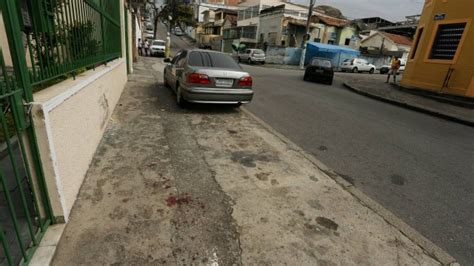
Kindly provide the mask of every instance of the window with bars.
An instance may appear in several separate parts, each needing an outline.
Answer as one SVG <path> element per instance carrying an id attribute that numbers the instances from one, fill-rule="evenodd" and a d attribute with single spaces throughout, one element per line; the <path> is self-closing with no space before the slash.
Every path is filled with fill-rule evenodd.
<path id="1" fill-rule="evenodd" d="M 430 53 L 429 59 L 440 60 L 452 60 L 454 59 L 466 26 L 466 23 L 455 23 L 451 24 L 443 24 L 439 25 Z"/>

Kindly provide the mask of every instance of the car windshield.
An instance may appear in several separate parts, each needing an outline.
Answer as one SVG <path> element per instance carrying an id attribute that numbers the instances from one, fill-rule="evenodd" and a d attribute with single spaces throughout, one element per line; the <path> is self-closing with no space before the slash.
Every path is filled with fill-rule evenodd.
<path id="1" fill-rule="evenodd" d="M 240 69 L 240 67 L 233 58 L 226 54 L 220 53 L 210 52 L 194 51 L 189 54 L 188 65 L 192 66 L 203 67 L 222 68 L 235 69 Z"/>
<path id="2" fill-rule="evenodd" d="M 163 41 L 153 41 L 152 45 L 161 46 L 165 46 L 165 42 Z"/>
<path id="3" fill-rule="evenodd" d="M 326 67 L 330 68 L 331 66 L 331 62 L 328 60 L 319 59 L 315 58 L 317 59 L 313 59 L 312 64 L 313 65 L 317 66 Z"/>
<path id="4" fill-rule="evenodd" d="M 257 49 L 252 52 L 255 54 L 264 54 L 264 51 L 259 49 Z"/>

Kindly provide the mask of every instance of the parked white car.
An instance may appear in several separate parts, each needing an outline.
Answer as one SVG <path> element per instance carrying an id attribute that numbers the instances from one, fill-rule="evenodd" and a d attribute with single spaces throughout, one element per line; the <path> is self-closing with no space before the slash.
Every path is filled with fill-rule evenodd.
<path id="1" fill-rule="evenodd" d="M 166 42 L 163 40 L 154 40 L 151 42 L 150 49 L 150 55 L 155 56 L 155 55 L 164 56 L 165 54 L 165 48 Z"/>
<path id="2" fill-rule="evenodd" d="M 375 65 L 369 63 L 367 60 L 358 58 L 353 58 L 355 59 L 346 59 L 341 65 L 341 71 L 344 72 L 351 72 L 355 73 L 362 72 L 368 72 L 372 75 L 374 73 L 376 69 Z"/>
<path id="3" fill-rule="evenodd" d="M 154 39 L 154 31 L 152 30 L 146 30 L 145 35 L 146 39 Z"/>
<path id="4" fill-rule="evenodd" d="M 246 49 L 243 53 L 239 53 L 238 56 L 239 63 L 240 62 L 246 62 L 250 64 L 255 63 L 259 63 L 264 64 L 266 59 L 264 51 L 260 49 Z"/>
<path id="5" fill-rule="evenodd" d="M 177 26 L 174 30 L 174 34 L 177 36 L 182 36 L 184 34 L 182 30 L 178 27 Z"/>

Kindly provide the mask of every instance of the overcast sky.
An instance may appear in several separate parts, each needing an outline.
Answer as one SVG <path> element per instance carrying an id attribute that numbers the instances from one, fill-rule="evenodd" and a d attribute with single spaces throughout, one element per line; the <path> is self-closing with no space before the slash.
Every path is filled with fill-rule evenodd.
<path id="1" fill-rule="evenodd" d="M 404 20 L 405 16 L 420 14 L 423 6 L 424 0 L 316 0 L 316 5 L 330 5 L 340 9 L 342 11 L 343 15 L 349 18 L 374 17 L 382 17 L 390 20 L 397 21 Z M 309 0 L 291 0 L 289 1 L 309 5 Z"/>

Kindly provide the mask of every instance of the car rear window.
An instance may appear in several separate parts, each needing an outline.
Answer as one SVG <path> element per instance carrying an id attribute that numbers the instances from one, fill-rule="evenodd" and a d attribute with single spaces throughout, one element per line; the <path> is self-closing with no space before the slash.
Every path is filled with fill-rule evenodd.
<path id="1" fill-rule="evenodd" d="M 329 67 L 330 69 L 331 65 L 331 62 L 328 60 L 317 59 L 313 59 L 312 64 L 312 65 L 324 67 Z"/>
<path id="2" fill-rule="evenodd" d="M 255 55 L 256 54 L 264 54 L 264 51 L 259 49 L 257 49 L 253 51 Z"/>
<path id="3" fill-rule="evenodd" d="M 152 45 L 163 46 L 165 45 L 165 42 L 163 41 L 154 41 L 152 44 Z"/>
<path id="4" fill-rule="evenodd" d="M 226 54 L 220 53 L 210 52 L 192 51 L 189 56 L 188 65 L 192 66 L 203 67 L 221 68 L 236 69 L 240 69 L 239 65 L 236 62 L 233 58 Z"/>

